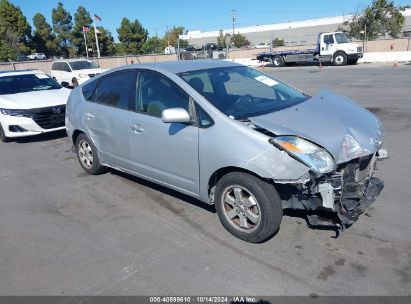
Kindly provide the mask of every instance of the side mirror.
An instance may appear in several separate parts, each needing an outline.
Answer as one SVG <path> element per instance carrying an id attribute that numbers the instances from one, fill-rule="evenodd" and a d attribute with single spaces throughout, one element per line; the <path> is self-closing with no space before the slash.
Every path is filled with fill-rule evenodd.
<path id="1" fill-rule="evenodd" d="M 188 123 L 191 121 L 189 113 L 184 109 L 182 108 L 169 108 L 171 109 L 167 109 L 163 110 L 162 115 L 162 121 L 165 123 Z"/>
<path id="2" fill-rule="evenodd" d="M 69 86 L 69 83 L 67 82 L 63 82 L 65 81 L 61 82 L 61 85 L 66 88 L 70 87 Z"/>

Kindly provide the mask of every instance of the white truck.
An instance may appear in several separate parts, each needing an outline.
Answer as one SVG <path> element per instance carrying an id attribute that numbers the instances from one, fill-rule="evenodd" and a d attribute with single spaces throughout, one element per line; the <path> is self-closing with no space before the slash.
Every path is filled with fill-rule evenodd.
<path id="1" fill-rule="evenodd" d="M 264 52 L 257 54 L 257 60 L 269 62 L 274 66 L 277 67 L 285 66 L 286 64 L 310 62 L 325 62 L 332 63 L 337 66 L 340 66 L 348 64 L 356 64 L 358 60 L 363 57 L 363 51 L 362 47 L 349 41 L 345 33 L 341 32 L 329 32 L 325 33 L 319 33 L 317 43 L 316 49 L 296 50 L 292 50 L 272 52 Z"/>

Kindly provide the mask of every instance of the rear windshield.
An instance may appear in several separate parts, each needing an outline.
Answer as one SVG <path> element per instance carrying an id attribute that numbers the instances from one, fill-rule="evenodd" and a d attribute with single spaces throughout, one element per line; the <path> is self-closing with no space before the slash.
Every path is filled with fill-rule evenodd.
<path id="1" fill-rule="evenodd" d="M 96 62 L 92 61 L 88 61 L 87 60 L 83 61 L 78 61 L 70 62 L 70 65 L 73 70 L 91 69 L 98 68 L 99 68 L 99 66 Z"/>
<path id="2" fill-rule="evenodd" d="M 37 91 L 58 89 L 62 88 L 58 83 L 45 74 L 24 74 L 22 75 L 18 75 L 6 76 L 0 77 L 0 95 L 4 95 L 21 93 L 33 91 Z"/>

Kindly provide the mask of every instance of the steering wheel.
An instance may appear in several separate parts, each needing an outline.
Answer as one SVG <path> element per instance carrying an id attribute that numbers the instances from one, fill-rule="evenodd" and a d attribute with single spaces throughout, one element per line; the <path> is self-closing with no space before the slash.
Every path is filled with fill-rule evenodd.
<path id="1" fill-rule="evenodd" d="M 244 95 L 240 97 L 229 107 L 230 109 L 237 105 L 238 104 L 243 103 L 241 102 L 253 103 L 254 101 L 254 99 L 252 95 L 248 94 Z"/>

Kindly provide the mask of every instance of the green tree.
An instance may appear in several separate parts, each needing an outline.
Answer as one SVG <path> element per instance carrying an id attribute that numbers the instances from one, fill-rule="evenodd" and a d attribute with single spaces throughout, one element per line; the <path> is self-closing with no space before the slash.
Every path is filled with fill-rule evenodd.
<path id="1" fill-rule="evenodd" d="M 51 26 L 47 22 L 45 18 L 42 14 L 38 13 L 33 17 L 33 22 L 35 29 L 33 34 L 33 38 L 32 42 L 34 47 L 37 52 L 43 52 L 47 57 L 59 54 L 59 44 L 57 39 L 52 30 Z"/>
<path id="2" fill-rule="evenodd" d="M 283 46 L 285 45 L 284 40 L 285 39 L 279 38 L 275 38 L 272 42 L 272 46 L 275 47 Z"/>
<path id="3" fill-rule="evenodd" d="M 2 60 L 13 59 L 20 53 L 26 54 L 31 51 L 28 45 L 31 39 L 31 28 L 21 10 L 18 6 L 13 5 L 9 0 L 0 0 L 0 44 L 1 54 L 0 56 Z"/>
<path id="4" fill-rule="evenodd" d="M 165 32 L 163 40 L 165 41 L 166 47 L 168 43 L 169 45 L 177 48 L 177 39 L 178 41 L 180 35 L 182 35 L 187 32 L 186 31 L 184 27 L 180 26 L 176 27 L 174 25 L 171 29 Z M 188 46 L 188 41 L 186 40 L 180 40 L 179 42 L 180 48 L 183 48 Z"/>
<path id="5" fill-rule="evenodd" d="M 352 20 L 344 22 L 342 26 L 337 29 L 339 30 L 343 30 L 351 37 L 360 39 L 364 39 L 365 29 L 366 27 L 366 34 L 368 39 L 375 39 L 380 36 L 388 34 L 393 37 L 398 37 L 398 36 L 405 21 L 405 17 L 400 13 L 405 7 L 396 7 L 393 1 L 385 0 L 374 0 L 371 5 L 366 8 L 363 12 L 354 14 Z"/>
<path id="6" fill-rule="evenodd" d="M 74 15 L 74 22 L 71 33 L 71 41 L 73 45 L 77 50 L 77 55 L 86 56 L 86 52 L 83 31 L 83 26 L 87 26 L 91 28 L 92 20 L 90 13 L 82 6 L 79 6 L 76 11 Z M 86 36 L 89 48 L 94 39 L 94 33 L 88 32 L 87 31 Z"/>
<path id="7" fill-rule="evenodd" d="M 61 2 L 58 2 L 57 8 L 52 8 L 52 17 L 53 29 L 57 36 L 62 52 L 64 56 L 68 57 L 70 53 L 71 43 L 71 31 L 73 26 L 71 14 L 66 10 Z"/>
<path id="8" fill-rule="evenodd" d="M 224 31 L 220 30 L 219 35 L 217 38 L 217 44 L 219 48 L 227 48 L 227 44 L 229 43 L 231 39 L 231 35 L 229 33 L 223 34 L 223 32 Z"/>
<path id="9" fill-rule="evenodd" d="M 121 22 L 120 26 L 117 30 L 119 40 L 121 44 L 118 48 L 118 52 L 129 54 L 138 54 L 142 52 L 142 48 L 144 44 L 147 40 L 148 32 L 141 24 L 137 19 L 132 22 L 127 18 L 124 17 Z"/>
<path id="10" fill-rule="evenodd" d="M 162 53 L 165 44 L 164 40 L 155 36 L 147 39 L 147 40 L 143 46 L 143 53 L 148 54 L 153 54 Z"/>
<path id="11" fill-rule="evenodd" d="M 243 35 L 239 33 L 233 35 L 231 40 L 232 44 L 234 44 L 235 47 L 238 48 L 249 45 L 250 43 L 246 37 L 246 36 Z"/>

